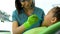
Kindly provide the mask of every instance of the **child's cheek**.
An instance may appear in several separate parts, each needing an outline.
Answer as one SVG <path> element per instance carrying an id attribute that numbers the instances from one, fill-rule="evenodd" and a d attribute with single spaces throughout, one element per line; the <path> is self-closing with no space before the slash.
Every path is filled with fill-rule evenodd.
<path id="1" fill-rule="evenodd" d="M 48 22 L 50 19 L 50 17 L 48 16 L 45 18 Z"/>

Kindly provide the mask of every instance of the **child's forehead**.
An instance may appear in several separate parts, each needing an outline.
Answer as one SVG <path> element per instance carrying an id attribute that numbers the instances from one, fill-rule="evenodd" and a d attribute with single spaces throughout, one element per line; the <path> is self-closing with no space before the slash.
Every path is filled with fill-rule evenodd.
<path id="1" fill-rule="evenodd" d="M 48 15 L 53 15 L 54 13 L 54 11 L 53 10 L 49 10 L 47 14 Z"/>
<path id="2" fill-rule="evenodd" d="M 49 13 L 47 14 L 54 12 L 51 10 L 47 12 Z"/>
<path id="3" fill-rule="evenodd" d="M 55 11 L 55 9 L 51 9 L 48 13 L 54 13 Z"/>

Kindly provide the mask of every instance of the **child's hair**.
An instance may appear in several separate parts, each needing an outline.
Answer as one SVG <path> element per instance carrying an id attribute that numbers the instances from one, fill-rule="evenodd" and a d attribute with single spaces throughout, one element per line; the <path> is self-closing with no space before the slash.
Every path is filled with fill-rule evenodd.
<path id="1" fill-rule="evenodd" d="M 53 17 L 56 17 L 58 22 L 59 20 L 60 22 L 60 7 L 56 6 L 57 7 L 52 8 L 54 14 Z"/>

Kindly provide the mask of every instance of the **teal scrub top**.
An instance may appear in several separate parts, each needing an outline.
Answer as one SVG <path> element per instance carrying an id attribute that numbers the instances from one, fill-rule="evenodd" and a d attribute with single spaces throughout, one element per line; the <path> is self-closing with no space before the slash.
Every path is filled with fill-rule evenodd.
<path id="1" fill-rule="evenodd" d="M 18 22 L 18 26 L 22 25 L 28 18 L 28 17 L 24 12 L 24 10 L 21 10 L 21 14 L 20 12 L 19 16 L 17 10 L 15 10 L 12 15 L 12 21 L 17 21 Z M 30 15 L 35 14 L 37 15 L 39 19 L 41 18 L 42 20 L 40 20 L 38 22 L 30 27 L 29 29 L 34 28 L 40 26 L 43 20 L 44 18 L 45 13 L 44 12 L 41 8 L 35 7 L 34 8 L 33 13 Z"/>

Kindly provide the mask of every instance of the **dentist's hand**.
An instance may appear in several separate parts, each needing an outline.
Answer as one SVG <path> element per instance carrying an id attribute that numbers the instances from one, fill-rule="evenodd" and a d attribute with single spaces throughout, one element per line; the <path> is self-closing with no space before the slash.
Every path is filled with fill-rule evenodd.
<path id="1" fill-rule="evenodd" d="M 29 16 L 26 22 L 23 24 L 25 28 L 26 29 L 30 28 L 33 24 L 37 23 L 39 19 L 37 16 L 37 15 L 34 14 L 34 15 Z"/>

